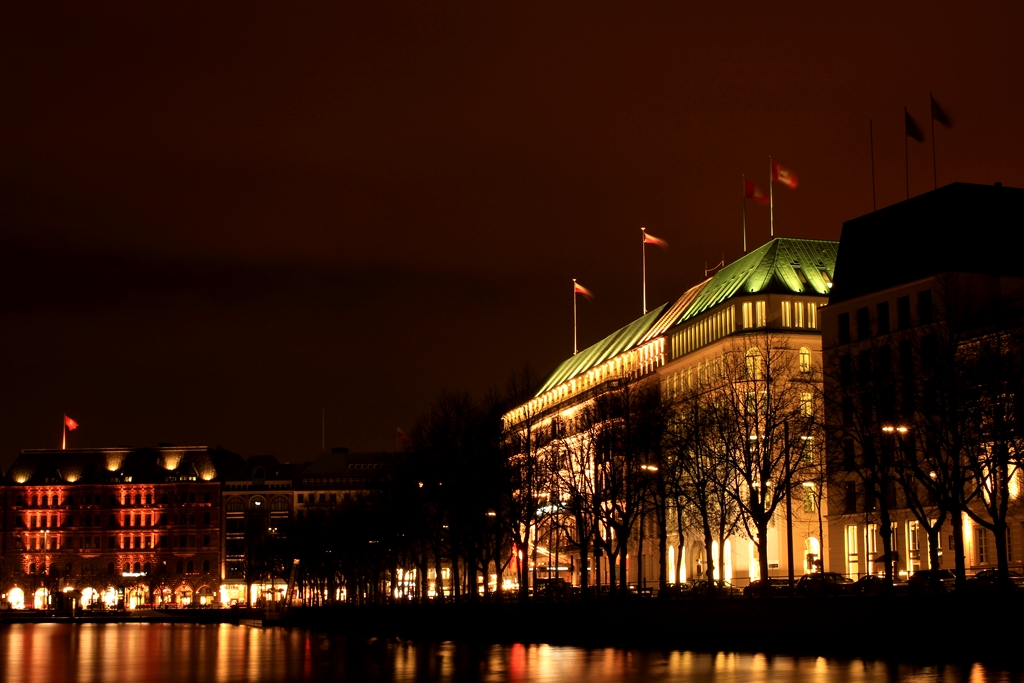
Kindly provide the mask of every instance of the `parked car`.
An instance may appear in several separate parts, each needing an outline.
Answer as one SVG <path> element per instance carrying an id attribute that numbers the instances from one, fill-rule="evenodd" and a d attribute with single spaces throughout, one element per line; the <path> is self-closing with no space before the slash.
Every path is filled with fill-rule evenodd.
<path id="1" fill-rule="evenodd" d="M 750 582 L 743 590 L 743 595 L 748 597 L 769 595 L 786 594 L 789 592 L 789 583 L 788 578 L 768 578 L 766 579 L 758 579 Z"/>
<path id="2" fill-rule="evenodd" d="M 797 595 L 805 596 L 838 595 L 844 593 L 851 592 L 854 582 L 845 576 L 834 572 L 822 572 L 818 573 L 806 574 L 798 581 L 796 588 Z"/>
<path id="3" fill-rule="evenodd" d="M 1001 588 L 997 569 L 985 569 L 978 572 L 973 576 L 967 579 L 967 589 L 978 591 L 989 591 Z M 1009 585 L 1011 589 L 1021 590 L 1024 589 L 1024 577 L 1012 570 L 1008 570 Z"/>
<path id="4" fill-rule="evenodd" d="M 531 589 L 534 595 L 540 598 L 559 600 L 568 599 L 572 597 L 572 586 L 562 577 L 543 578 L 537 577 L 534 581 L 534 585 Z"/>
<path id="5" fill-rule="evenodd" d="M 742 595 L 742 591 L 727 581 L 716 581 L 698 580 L 692 582 L 690 591 L 688 591 L 688 595 L 695 597 L 730 597 Z"/>
<path id="6" fill-rule="evenodd" d="M 909 593 L 917 595 L 928 595 L 946 593 L 955 590 L 955 573 L 948 569 L 923 569 L 916 572 L 911 576 L 908 582 Z"/>
<path id="7" fill-rule="evenodd" d="M 665 600 L 672 600 L 679 599 L 688 595 L 692 588 L 691 584 L 687 582 L 681 582 L 683 583 L 673 584 L 668 586 L 658 591 L 657 598 Z"/>

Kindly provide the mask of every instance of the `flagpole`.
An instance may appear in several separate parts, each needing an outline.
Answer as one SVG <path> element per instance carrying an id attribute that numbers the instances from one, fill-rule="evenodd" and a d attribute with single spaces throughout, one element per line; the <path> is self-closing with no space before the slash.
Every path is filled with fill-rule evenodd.
<path id="1" fill-rule="evenodd" d="M 933 106 L 934 98 L 931 92 L 929 93 L 930 99 L 930 109 L 931 133 L 933 157 L 933 189 L 937 189 L 937 163 L 934 127 L 935 116 L 934 115 L 934 104 Z"/>
<path id="2" fill-rule="evenodd" d="M 769 155 L 769 186 L 770 208 L 770 235 L 773 239 L 774 235 L 773 206 L 773 187 L 772 189 L 773 171 L 772 159 Z"/>
<path id="3" fill-rule="evenodd" d="M 577 283 L 576 279 L 573 279 L 573 307 L 574 329 L 574 351 L 573 356 L 577 355 L 578 351 L 577 319 L 577 292 L 576 287 Z"/>
<path id="4" fill-rule="evenodd" d="M 743 185 L 742 199 L 743 215 L 743 253 L 747 254 L 747 244 L 746 221 L 746 212 L 745 207 L 746 193 L 745 174 L 741 174 L 741 177 Z"/>
<path id="5" fill-rule="evenodd" d="M 906 107 L 904 107 L 905 117 L 905 161 L 906 183 L 906 197 L 909 201 L 909 147 L 906 120 L 909 115 Z"/>
<path id="6" fill-rule="evenodd" d="M 873 140 L 873 121 L 869 118 L 869 134 L 871 158 L 872 195 L 873 211 L 877 210 L 876 197 L 876 185 L 874 161 Z"/>
<path id="7" fill-rule="evenodd" d="M 62 450 L 66 450 L 66 440 L 67 422 L 66 413 L 62 422 L 63 429 L 62 438 Z"/>
<path id="8" fill-rule="evenodd" d="M 642 235 L 642 250 L 643 272 L 643 313 L 645 316 L 647 312 L 646 301 L 646 238 L 645 227 L 641 227 Z"/>

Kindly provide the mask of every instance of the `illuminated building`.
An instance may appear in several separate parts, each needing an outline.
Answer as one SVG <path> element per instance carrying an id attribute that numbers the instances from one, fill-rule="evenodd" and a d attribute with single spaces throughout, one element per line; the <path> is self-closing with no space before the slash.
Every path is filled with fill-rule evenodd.
<path id="1" fill-rule="evenodd" d="M 3 592 L 13 607 L 55 606 L 57 593 L 85 605 L 102 602 L 108 606 L 171 605 L 215 602 L 221 577 L 220 494 L 218 472 L 235 463 L 239 456 L 217 448 L 164 446 L 156 448 L 112 449 L 23 450 L 5 477 L 3 539 Z"/>
<path id="2" fill-rule="evenodd" d="M 556 442 L 559 448 L 599 448 L 579 425 L 579 417 L 600 398 L 630 386 L 658 386 L 662 404 L 670 405 L 691 390 L 727 379 L 726 367 L 736 358 L 749 365 L 751 351 L 766 339 L 785 353 L 787 367 L 794 377 L 816 377 L 815 388 L 804 393 L 807 409 L 817 412 L 821 361 L 819 309 L 828 302 L 837 251 L 837 242 L 777 238 L 722 268 L 711 277 L 687 290 L 676 302 L 659 307 L 560 364 L 532 399 L 508 412 L 504 418 L 507 431 L 533 434 L 536 458 L 548 458 Z M 821 559 L 828 540 L 818 531 L 822 484 L 803 480 L 792 483 L 792 527 L 795 574 L 801 575 Z M 552 573 L 578 584 L 579 548 L 559 542 L 556 524 L 549 529 L 539 522 L 534 531 L 533 563 L 539 573 L 554 564 L 573 568 Z M 703 537 L 685 531 L 681 539 L 669 520 L 667 560 L 669 581 L 698 579 L 705 565 Z M 726 545 L 724 577 L 740 584 L 757 575 L 757 561 L 753 541 L 737 530 L 721 540 Z M 656 530 L 647 512 L 645 526 L 641 576 L 637 576 L 635 556 L 639 549 L 640 527 L 631 532 L 631 557 L 627 559 L 629 580 L 657 586 L 659 555 Z M 788 575 L 785 506 L 779 506 L 768 528 L 768 565 L 771 576 Z M 801 438 L 808 459 L 820 459 L 821 444 L 794 432 L 793 439 Z M 614 462 L 614 451 L 603 456 L 596 451 L 582 467 L 597 473 L 601 461 Z M 565 506 L 566 493 L 554 491 L 563 501 L 543 507 L 555 514 Z M 588 474 L 590 487 L 599 487 L 601 476 Z M 608 567 L 604 562 L 599 582 L 608 584 Z M 661 476 L 649 465 L 644 466 L 652 477 Z"/>
<path id="3" fill-rule="evenodd" d="M 934 495 L 929 487 L 954 493 L 958 487 L 944 480 L 954 468 L 933 468 L 916 474 L 894 462 L 957 460 L 950 455 L 939 419 L 951 409 L 941 398 L 966 366 L 966 359 L 998 334 L 1006 336 L 1009 357 L 1019 357 L 1024 295 L 1024 263 L 1021 259 L 1020 210 L 1024 189 L 955 183 L 844 223 L 832 300 L 822 314 L 827 405 L 833 481 L 830 487 L 830 563 L 834 571 L 852 576 L 882 572 L 888 559 L 897 579 L 929 567 L 930 551 L 937 552 L 940 568 L 954 569 L 957 543 L 952 520 L 959 517 L 963 525 L 963 554 L 967 574 L 995 566 L 995 535 L 964 512 L 939 509 L 942 494 Z M 1021 473 L 1012 465 L 1008 474 L 1006 543 L 1010 568 L 1024 569 L 1024 515 L 1020 505 Z M 979 402 L 987 387 L 1016 381 L 1011 366 L 1006 374 L 960 378 Z M 886 559 L 883 552 L 883 515 L 888 515 L 894 554 Z M 969 504 L 975 513 L 982 513 L 984 493 Z"/>

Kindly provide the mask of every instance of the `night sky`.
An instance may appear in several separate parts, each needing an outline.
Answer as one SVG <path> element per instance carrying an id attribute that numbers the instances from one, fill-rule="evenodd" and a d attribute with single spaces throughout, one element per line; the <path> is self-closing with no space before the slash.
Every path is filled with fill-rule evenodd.
<path id="1" fill-rule="evenodd" d="M 842 222 L 872 210 L 868 120 L 873 119 L 879 208 L 905 198 L 903 105 L 929 136 L 925 144 L 910 141 L 911 194 L 932 189 L 929 90 L 953 118 L 953 129 L 936 128 L 939 184 L 960 181 L 1024 186 L 1024 3 L 877 3 L 842 15 L 828 3 L 333 3 L 174 4 L 108 3 L 4 3 L 0 10 L 0 464 L 7 468 L 21 448 L 59 447 L 62 412 L 81 423 L 69 446 L 218 444 L 245 455 L 270 453 L 291 461 L 315 458 L 321 447 L 321 409 L 325 410 L 327 446 L 394 450 L 396 427 L 408 428 L 442 389 L 482 394 L 528 363 L 541 376 L 572 351 L 571 277 L 595 292 L 595 302 L 579 301 L 580 348 L 641 315 L 640 225 L 672 244 L 667 252 L 648 248 L 649 306 L 662 304 L 702 278 L 704 265 L 741 256 L 741 173 L 766 187 L 769 155 L 800 175 L 797 191 L 776 186 L 776 235 L 838 239 Z M 752 247 L 768 240 L 768 210 L 748 203 L 748 238 Z"/>

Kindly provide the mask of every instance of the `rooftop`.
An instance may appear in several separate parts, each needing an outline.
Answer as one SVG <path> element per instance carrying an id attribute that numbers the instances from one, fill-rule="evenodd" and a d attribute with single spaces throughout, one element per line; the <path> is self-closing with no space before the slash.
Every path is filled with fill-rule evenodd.
<path id="1" fill-rule="evenodd" d="M 789 238 L 776 238 L 716 272 L 714 276 L 690 288 L 673 305 L 664 304 L 561 363 L 538 390 L 538 396 L 566 381 L 583 374 L 604 362 L 634 347 L 656 338 L 675 326 L 697 316 L 734 297 L 762 293 L 786 293 L 828 296 L 836 265 L 838 242 Z"/>
<path id="2" fill-rule="evenodd" d="M 830 301 L 836 303 L 905 284 L 944 272 L 953 272 L 1011 276 L 1024 276 L 1024 261 L 1021 257 L 1021 249 L 1024 244 L 1024 189 L 963 183 L 955 183 L 851 220 L 844 223 L 841 239 L 842 254 L 837 263 L 835 282 Z"/>
<path id="3" fill-rule="evenodd" d="M 236 466 L 242 459 L 236 454 L 222 449 L 203 446 L 140 448 L 24 449 L 7 472 L 6 481 L 9 485 L 71 484 L 109 483 L 112 478 L 135 483 L 162 483 L 181 480 L 212 481 Z"/>

